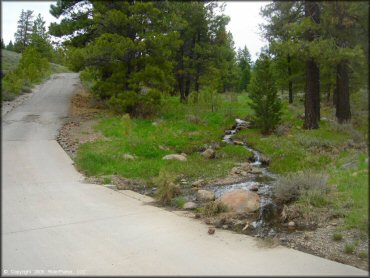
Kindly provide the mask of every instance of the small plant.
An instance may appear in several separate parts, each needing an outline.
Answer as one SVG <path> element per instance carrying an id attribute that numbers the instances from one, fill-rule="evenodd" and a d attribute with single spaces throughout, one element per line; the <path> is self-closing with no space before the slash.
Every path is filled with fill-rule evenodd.
<path id="1" fill-rule="evenodd" d="M 167 172 L 161 171 L 158 177 L 154 178 L 153 181 L 154 185 L 157 186 L 158 190 L 156 196 L 159 202 L 163 205 L 169 205 L 174 197 L 178 196 L 180 192 L 180 188 L 174 183 L 175 179 L 176 178 Z"/>
<path id="2" fill-rule="evenodd" d="M 343 239 L 343 235 L 340 233 L 337 233 L 333 234 L 333 240 L 337 241 L 341 241 Z"/>
<path id="3" fill-rule="evenodd" d="M 344 250 L 345 253 L 348 254 L 353 254 L 355 249 L 355 246 L 352 244 L 346 244 Z"/>
<path id="4" fill-rule="evenodd" d="M 358 257 L 363 258 L 363 259 L 368 257 L 368 252 L 364 251 L 360 251 L 362 252 L 359 252 Z"/>
<path id="5" fill-rule="evenodd" d="M 320 195 L 324 195 L 327 193 L 328 189 L 326 182 L 327 182 L 327 176 L 323 174 L 319 173 L 315 173 L 310 171 L 293 173 L 292 173 L 280 178 L 275 184 L 273 191 L 275 197 L 278 202 L 283 203 L 288 203 L 296 200 L 300 197 L 306 198 L 306 202 L 308 202 L 313 205 L 317 204 L 321 204 L 325 201 L 321 199 Z"/>
<path id="6" fill-rule="evenodd" d="M 184 204 L 188 201 L 183 197 L 177 197 L 173 199 L 172 202 L 175 207 L 179 208 L 183 208 Z"/>
<path id="7" fill-rule="evenodd" d="M 207 217 L 215 216 L 216 215 L 225 212 L 229 211 L 228 210 L 227 206 L 225 205 L 221 202 L 208 202 L 204 208 L 203 214 Z"/>

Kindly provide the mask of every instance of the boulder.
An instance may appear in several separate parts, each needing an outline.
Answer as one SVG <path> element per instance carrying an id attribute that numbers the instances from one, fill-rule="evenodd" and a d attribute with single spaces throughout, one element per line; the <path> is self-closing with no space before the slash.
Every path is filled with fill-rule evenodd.
<path id="1" fill-rule="evenodd" d="M 180 154 L 170 154 L 165 156 L 161 159 L 168 160 L 174 160 L 183 161 L 187 161 L 187 158 L 184 156 Z"/>
<path id="2" fill-rule="evenodd" d="M 240 175 L 241 173 L 241 171 L 239 167 L 233 167 L 230 172 L 231 175 Z"/>
<path id="3" fill-rule="evenodd" d="M 244 143 L 242 141 L 238 140 L 233 140 L 233 143 L 236 145 L 244 145 Z"/>
<path id="4" fill-rule="evenodd" d="M 117 189 L 120 190 L 131 190 L 135 188 L 136 187 L 140 186 L 141 185 L 137 182 L 120 176 L 114 175 L 111 178 L 112 184 L 116 185 Z"/>
<path id="5" fill-rule="evenodd" d="M 260 157 L 260 161 L 263 166 L 268 166 L 270 164 L 271 160 L 270 158 L 264 155 L 261 155 Z"/>
<path id="6" fill-rule="evenodd" d="M 135 157 L 133 155 L 127 154 L 123 154 L 122 157 L 123 159 L 128 160 L 135 160 Z"/>
<path id="7" fill-rule="evenodd" d="M 256 167 L 252 167 L 251 171 L 250 172 L 250 173 L 255 174 L 261 174 L 262 172 L 262 170 L 261 169 Z"/>
<path id="8" fill-rule="evenodd" d="M 199 179 L 201 180 L 198 180 L 192 183 L 192 186 L 195 187 L 200 187 L 205 185 L 206 184 L 204 180 L 203 179 Z"/>
<path id="9" fill-rule="evenodd" d="M 205 190 L 198 190 L 196 196 L 197 200 L 202 202 L 213 201 L 215 198 L 215 194 L 213 192 Z"/>
<path id="10" fill-rule="evenodd" d="M 212 149 L 209 148 L 207 149 L 203 152 L 200 154 L 207 159 L 211 159 L 215 158 L 215 151 Z"/>
<path id="11" fill-rule="evenodd" d="M 248 213 L 257 211 L 260 207 L 260 199 L 259 195 L 253 192 L 242 189 L 238 189 L 226 193 L 215 201 L 217 202 L 221 202 L 225 205 L 231 210 L 238 213 Z"/>
<path id="12" fill-rule="evenodd" d="M 243 163 L 242 163 L 239 168 L 242 170 L 247 172 L 251 172 L 252 170 L 252 166 L 247 162 Z"/>
<path id="13" fill-rule="evenodd" d="M 187 202 L 183 205 L 183 209 L 190 210 L 197 208 L 197 204 L 193 202 Z"/>

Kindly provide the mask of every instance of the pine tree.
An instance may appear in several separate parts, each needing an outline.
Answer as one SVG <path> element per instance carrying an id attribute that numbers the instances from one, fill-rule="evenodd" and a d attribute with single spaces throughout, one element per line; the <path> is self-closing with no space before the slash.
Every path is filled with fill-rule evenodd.
<path id="1" fill-rule="evenodd" d="M 1 37 L 1 49 L 5 49 L 5 45 L 3 40 Z"/>
<path id="2" fill-rule="evenodd" d="M 271 70 L 271 59 L 266 53 L 262 53 L 255 63 L 255 67 L 249 87 L 249 95 L 252 101 L 251 106 L 255 113 L 255 122 L 257 127 L 261 128 L 262 133 L 267 134 L 271 132 L 279 124 L 281 115 L 281 102 L 277 95 L 277 90 Z"/>
<path id="3" fill-rule="evenodd" d="M 14 44 L 16 52 L 23 52 L 26 47 L 30 44 L 31 37 L 33 25 L 33 11 L 29 10 L 26 11 L 22 10 L 19 20 L 18 19 L 17 32 L 14 34 L 15 38 L 15 44 Z"/>
<path id="4" fill-rule="evenodd" d="M 243 49 L 239 48 L 237 54 L 237 62 L 241 72 L 241 78 L 238 90 L 241 91 L 246 90 L 251 78 L 251 67 L 252 63 L 250 54 L 247 47 L 245 45 Z"/>
<path id="5" fill-rule="evenodd" d="M 320 74 L 319 67 L 317 63 L 313 57 L 308 57 L 306 64 L 306 72 L 307 76 L 306 79 L 307 85 L 305 96 L 305 110 L 304 129 L 315 129 L 319 128 L 320 112 Z M 305 14 L 306 18 L 314 24 L 320 24 L 320 7 L 318 2 L 310 1 L 305 1 Z M 319 35 L 313 31 L 310 27 L 306 32 L 306 39 L 309 43 L 312 41 Z"/>
<path id="6" fill-rule="evenodd" d="M 39 13 L 38 16 L 35 20 L 33 25 L 30 43 L 34 48 L 46 58 L 50 61 L 52 58 L 53 54 L 53 50 L 52 46 L 49 41 L 48 35 L 46 31 L 45 24 L 45 22 L 42 17 Z"/>
<path id="7" fill-rule="evenodd" d="M 11 39 L 9 43 L 6 47 L 6 49 L 10 51 L 14 51 L 14 46 L 12 42 L 12 41 Z"/>

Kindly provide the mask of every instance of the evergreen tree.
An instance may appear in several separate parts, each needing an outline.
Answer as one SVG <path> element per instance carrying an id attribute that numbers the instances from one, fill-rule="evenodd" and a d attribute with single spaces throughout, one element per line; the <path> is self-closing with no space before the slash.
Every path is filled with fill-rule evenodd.
<path id="1" fill-rule="evenodd" d="M 30 44 L 33 25 L 33 11 L 29 10 L 26 11 L 22 10 L 19 20 L 18 19 L 17 31 L 14 35 L 15 39 L 15 42 L 14 47 L 17 52 L 23 52 L 26 47 Z"/>
<path id="2" fill-rule="evenodd" d="M 5 45 L 3 40 L 1 37 L 1 49 L 5 49 Z"/>
<path id="3" fill-rule="evenodd" d="M 12 41 L 11 39 L 9 43 L 6 47 L 6 49 L 10 51 L 14 51 L 14 46 L 12 42 Z"/>
<path id="4" fill-rule="evenodd" d="M 246 90 L 251 78 L 251 67 L 252 63 L 250 54 L 246 46 L 245 45 L 243 49 L 238 49 L 237 56 L 237 62 L 241 72 L 241 78 L 238 90 L 241 91 Z"/>
<path id="5" fill-rule="evenodd" d="M 313 57 L 308 57 L 306 64 L 306 79 L 307 85 L 305 97 L 305 110 L 304 129 L 315 129 L 319 128 L 320 112 L 320 75 L 319 66 L 316 61 Z M 305 15 L 311 25 L 310 26 L 320 23 L 320 7 L 318 2 L 310 1 L 305 1 Z M 309 42 L 313 41 L 318 35 L 314 30 L 314 28 L 308 28 L 305 33 L 306 39 Z"/>
<path id="6" fill-rule="evenodd" d="M 252 101 L 251 106 L 255 113 L 255 122 L 257 127 L 261 128 L 262 133 L 267 134 L 271 132 L 279 124 L 281 115 L 281 102 L 277 95 L 277 90 L 271 70 L 271 59 L 266 53 L 262 53 L 255 63 L 255 67 L 249 87 L 249 95 Z"/>
<path id="7" fill-rule="evenodd" d="M 45 24 L 45 22 L 42 17 L 39 13 L 38 16 L 35 20 L 33 25 L 30 43 L 34 48 L 46 58 L 50 61 L 51 61 L 53 54 L 53 48 L 50 42 L 49 41 L 48 35 L 46 31 Z"/>

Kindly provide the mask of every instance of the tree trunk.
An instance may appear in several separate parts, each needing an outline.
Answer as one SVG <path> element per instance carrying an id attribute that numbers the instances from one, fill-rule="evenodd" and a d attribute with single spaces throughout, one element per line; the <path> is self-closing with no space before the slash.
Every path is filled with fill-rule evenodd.
<path id="1" fill-rule="evenodd" d="M 336 116 L 339 123 L 349 122 L 351 119 L 350 105 L 349 88 L 348 66 L 346 61 L 341 61 L 337 66 L 336 86 L 337 90 L 336 101 Z"/>
<path id="2" fill-rule="evenodd" d="M 330 102 L 331 90 L 331 85 L 329 82 L 327 90 L 327 100 L 326 100 L 328 104 Z"/>
<path id="3" fill-rule="evenodd" d="M 315 96 L 320 89 L 319 82 L 319 69 L 317 65 L 313 59 L 309 59 L 307 62 L 307 90 L 305 96 L 305 114 L 304 129 L 315 129 L 319 128 L 319 115 L 316 108 L 317 104 L 315 102 L 318 100 Z"/>
<path id="4" fill-rule="evenodd" d="M 179 67 L 178 71 L 180 71 L 180 73 L 177 73 L 177 78 L 179 87 L 180 95 L 180 100 L 182 103 L 186 102 L 185 92 L 184 87 L 184 62 L 183 58 L 184 54 L 184 46 L 183 44 L 180 48 L 180 56 Z"/>
<path id="5" fill-rule="evenodd" d="M 291 56 L 288 54 L 287 58 L 288 66 L 288 70 L 289 86 L 289 102 L 290 104 L 293 103 L 293 83 L 291 79 L 291 74 L 292 74 L 291 70 L 291 66 L 290 64 L 291 60 Z"/>
<path id="6" fill-rule="evenodd" d="M 305 96 L 305 112 L 304 129 L 315 129 L 319 128 L 320 112 L 320 75 L 319 68 L 313 58 L 309 58 L 306 63 L 307 70 L 306 77 L 306 82 L 307 88 Z M 305 16 L 310 18 L 317 24 L 320 22 L 319 5 L 317 2 L 311 1 L 305 1 Z M 311 29 L 306 33 L 306 37 L 308 41 L 313 41 L 316 35 Z"/>

